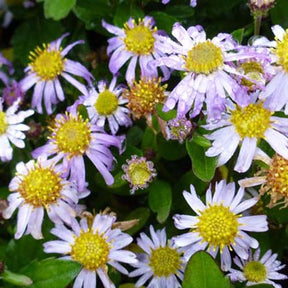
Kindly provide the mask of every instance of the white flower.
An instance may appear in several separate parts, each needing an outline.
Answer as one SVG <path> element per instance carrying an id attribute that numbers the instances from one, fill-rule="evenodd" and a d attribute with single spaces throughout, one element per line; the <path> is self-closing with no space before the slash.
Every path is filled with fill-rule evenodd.
<path id="1" fill-rule="evenodd" d="M 116 220 L 115 216 L 97 214 L 94 219 L 91 228 L 88 224 L 86 218 L 80 219 L 80 226 L 76 220 L 72 225 L 72 230 L 67 229 L 64 225 L 57 225 L 50 232 L 61 239 L 44 243 L 44 251 L 47 253 L 58 253 L 68 255 L 61 258 L 72 260 L 82 264 L 82 269 L 75 280 L 73 288 L 92 288 L 96 287 L 96 277 L 98 275 L 105 288 L 111 288 L 115 287 L 107 274 L 107 263 L 125 275 L 129 272 L 119 262 L 132 264 L 137 262 L 136 255 L 129 251 L 122 249 L 133 241 L 132 237 L 118 229 L 113 229 L 112 226 Z"/>
<path id="2" fill-rule="evenodd" d="M 260 249 L 257 249 L 254 253 L 254 256 L 250 250 L 249 257 L 247 260 L 240 259 L 237 257 L 233 258 L 234 262 L 241 270 L 230 269 L 228 275 L 232 281 L 238 281 L 242 282 L 247 281 L 246 286 L 256 285 L 262 283 L 269 284 L 276 288 L 281 288 L 282 286 L 270 280 L 280 280 L 287 279 L 287 276 L 278 272 L 279 270 L 283 269 L 286 265 L 282 265 L 280 261 L 276 260 L 278 255 L 275 253 L 274 255 L 270 249 L 260 258 Z"/>
<path id="3" fill-rule="evenodd" d="M 139 246 L 145 253 L 139 254 L 138 258 L 139 262 L 131 266 L 138 268 L 128 275 L 131 277 L 141 276 L 135 284 L 136 287 L 140 287 L 151 278 L 152 278 L 147 288 L 177 288 L 182 286 L 178 281 L 183 279 L 184 268 L 186 262 L 180 250 L 173 244 L 167 238 L 165 229 L 155 231 L 151 225 L 150 230 L 151 239 L 145 233 L 141 233 L 139 238 L 137 239 L 137 243 Z"/>
<path id="4" fill-rule="evenodd" d="M 188 204 L 197 215 L 196 216 L 188 215 L 175 215 L 173 218 L 175 222 L 175 226 L 179 229 L 191 229 L 187 233 L 174 237 L 173 240 L 178 247 L 183 247 L 185 259 L 189 259 L 196 251 L 205 250 L 215 258 L 220 249 L 221 267 L 226 272 L 231 266 L 231 261 L 230 250 L 234 250 L 238 256 L 244 259 L 248 259 L 248 251 L 250 247 L 254 248 L 258 248 L 258 242 L 243 231 L 260 232 L 267 231 L 268 227 L 266 219 L 266 215 L 246 216 L 242 216 L 242 213 L 256 204 L 259 198 L 255 197 L 241 202 L 244 195 L 244 188 L 240 188 L 235 196 L 235 183 L 227 183 L 223 180 L 216 184 L 214 194 L 212 198 L 211 186 L 207 191 L 206 196 L 206 205 L 201 201 L 197 195 L 193 185 L 190 186 L 191 193 L 184 191 L 183 195 Z"/>

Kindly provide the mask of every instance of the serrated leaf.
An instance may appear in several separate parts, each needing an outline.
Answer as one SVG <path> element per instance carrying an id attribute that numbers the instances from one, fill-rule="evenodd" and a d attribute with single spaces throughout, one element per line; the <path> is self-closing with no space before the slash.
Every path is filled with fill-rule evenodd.
<path id="1" fill-rule="evenodd" d="M 201 251 L 194 254 L 190 259 L 186 267 L 183 281 L 182 288 L 210 288 L 214 287 L 229 288 L 230 284 L 228 278 L 225 278 L 223 274 L 217 265 L 212 257 L 206 252 Z"/>
<path id="2" fill-rule="evenodd" d="M 33 262 L 22 270 L 23 273 L 28 276 L 33 280 L 33 284 L 29 287 L 34 288 L 61 288 L 65 287 L 77 276 L 81 269 L 81 264 L 73 261 L 60 260 L 49 258 L 51 259 L 46 259 L 39 262 Z"/>
<path id="3" fill-rule="evenodd" d="M 149 192 L 148 203 L 149 201 L 149 206 L 153 212 L 157 213 L 157 214 L 156 218 L 159 223 L 164 223 L 168 217 L 169 215 L 172 203 L 172 194 L 170 185 L 166 182 L 161 180 L 158 180 L 151 183 L 148 188 Z"/>
<path id="4" fill-rule="evenodd" d="M 217 159 L 216 157 L 207 157 L 205 154 L 206 149 L 196 144 L 195 142 L 191 141 L 186 141 L 186 148 L 192 162 L 192 168 L 195 175 L 203 181 L 209 182 L 213 177 L 215 172 L 216 167 Z"/>
<path id="5" fill-rule="evenodd" d="M 56 0 L 45 0 L 44 5 L 44 13 L 46 18 L 52 18 L 52 19 L 57 21 L 66 17 L 72 9 L 74 6 L 76 2 L 76 0 L 60 0 L 62 1 Z"/>

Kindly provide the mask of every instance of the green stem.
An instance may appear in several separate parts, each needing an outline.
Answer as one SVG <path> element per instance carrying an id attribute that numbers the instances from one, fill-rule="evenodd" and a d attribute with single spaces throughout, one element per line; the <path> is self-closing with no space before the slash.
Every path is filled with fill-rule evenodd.
<path id="1" fill-rule="evenodd" d="M 262 15 L 257 15 L 259 16 L 254 16 L 254 35 L 259 35 L 260 33 L 261 23 L 262 19 Z"/>

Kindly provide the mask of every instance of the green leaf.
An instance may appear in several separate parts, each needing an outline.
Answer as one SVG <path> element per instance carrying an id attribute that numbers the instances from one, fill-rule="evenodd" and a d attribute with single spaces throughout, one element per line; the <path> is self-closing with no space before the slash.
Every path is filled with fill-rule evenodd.
<path id="1" fill-rule="evenodd" d="M 138 219 L 139 221 L 138 223 L 131 228 L 126 231 L 128 234 L 132 235 L 136 233 L 140 230 L 141 230 L 148 220 L 150 216 L 150 211 L 148 208 L 144 207 L 141 207 L 137 208 L 128 214 L 125 220 L 129 220 Z"/>
<path id="2" fill-rule="evenodd" d="M 44 13 L 46 18 L 52 18 L 52 19 L 57 21 L 66 17 L 74 6 L 76 2 L 76 0 L 60 0 L 62 1 L 56 0 L 45 0 L 44 7 Z"/>
<path id="3" fill-rule="evenodd" d="M 166 182 L 161 180 L 156 180 L 150 184 L 149 189 L 148 187 L 149 192 L 148 203 L 149 201 L 149 206 L 153 212 L 157 213 L 157 214 L 156 218 L 159 223 L 164 223 L 168 217 L 169 215 L 172 203 L 172 196 L 170 184 Z"/>
<path id="4" fill-rule="evenodd" d="M 163 112 L 163 104 L 157 104 L 156 107 L 157 112 L 159 117 L 164 120 L 167 121 L 171 120 L 172 119 L 176 118 L 177 114 L 177 111 L 175 110 L 171 110 L 167 112 Z"/>
<path id="5" fill-rule="evenodd" d="M 189 18 L 193 16 L 195 11 L 194 10 L 191 6 L 185 5 L 167 5 L 166 10 L 165 8 L 165 13 L 172 15 L 174 17 L 181 19 Z M 170 32 L 169 30 L 168 32 Z"/>
<path id="6" fill-rule="evenodd" d="M 245 29 L 243 28 L 239 28 L 241 29 L 238 29 L 234 31 L 231 33 L 233 37 L 233 39 L 237 41 L 240 45 L 242 42 L 243 38 Z"/>
<path id="7" fill-rule="evenodd" d="M 210 141 L 206 138 L 200 135 L 197 135 L 193 136 L 193 142 L 194 142 L 198 145 L 203 147 L 206 148 L 210 147 L 211 145 Z"/>
<path id="8" fill-rule="evenodd" d="M 186 141 L 186 148 L 192 162 L 192 168 L 195 175 L 203 181 L 207 181 L 208 182 L 213 178 L 215 171 L 217 162 L 217 158 L 215 157 L 207 157 L 205 154 L 206 149 L 202 147 L 197 144 L 192 140 L 193 141 Z"/>
<path id="9" fill-rule="evenodd" d="M 274 24 L 278 24 L 286 28 L 288 27 L 288 19 L 287 15 L 288 7 L 288 1 L 286 0 L 279 0 L 277 1 L 276 2 L 275 7 L 271 9 L 270 13 L 272 22 Z"/>
<path id="10" fill-rule="evenodd" d="M 6 282 L 17 286 L 30 286 L 33 282 L 30 278 L 25 275 L 19 274 L 14 273 L 8 270 L 6 270 L 0 275 L 0 279 L 2 279 Z"/>
<path id="11" fill-rule="evenodd" d="M 273 288 L 273 286 L 268 284 L 257 284 L 259 285 L 248 286 L 251 288 Z"/>
<path id="12" fill-rule="evenodd" d="M 214 287 L 229 288 L 230 284 L 228 278 L 225 278 L 221 271 L 217 265 L 212 257 L 206 252 L 201 251 L 194 254 L 190 259 L 186 267 L 186 268 L 182 285 L 182 288 L 210 288 Z"/>
<path id="13" fill-rule="evenodd" d="M 157 28 L 165 31 L 171 31 L 173 26 L 175 22 L 178 22 L 178 19 L 175 17 L 163 12 L 157 11 L 152 11 L 152 12 L 148 14 L 153 17 L 155 21 Z"/>
<path id="14" fill-rule="evenodd" d="M 29 276 L 33 281 L 33 285 L 29 286 L 32 288 L 61 288 L 65 287 L 77 276 L 81 269 L 81 264 L 73 261 L 60 260 L 49 258 L 51 259 L 46 259 L 39 262 L 33 262 L 28 266 L 23 269 L 22 272 Z"/>

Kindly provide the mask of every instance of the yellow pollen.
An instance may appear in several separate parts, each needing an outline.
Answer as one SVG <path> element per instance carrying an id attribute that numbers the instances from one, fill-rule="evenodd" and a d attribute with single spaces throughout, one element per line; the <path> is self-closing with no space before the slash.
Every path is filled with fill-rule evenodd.
<path id="1" fill-rule="evenodd" d="M 51 204 L 56 203 L 59 198 L 61 197 L 60 193 L 62 189 L 61 177 L 50 167 L 46 167 L 44 168 L 37 164 L 35 164 L 33 169 L 29 170 L 28 174 L 24 176 L 17 190 L 22 196 L 26 203 L 30 204 L 35 207 L 45 207 L 45 208 Z"/>
<path id="2" fill-rule="evenodd" d="M 287 74 L 288 72 L 288 29 L 287 29 L 282 41 L 276 38 L 277 45 L 275 49 L 274 48 L 274 52 L 278 57 L 278 64 L 282 66 Z"/>
<path id="3" fill-rule="evenodd" d="M 42 81 L 47 81 L 52 80 L 52 81 L 59 75 L 63 72 L 65 59 L 63 59 L 61 55 L 61 51 L 55 50 L 49 50 L 49 45 L 45 44 L 43 44 L 43 48 L 37 47 L 34 52 L 30 52 L 29 59 L 31 61 L 29 65 L 30 65 L 32 72 L 36 72 L 37 76 L 41 78 Z"/>
<path id="4" fill-rule="evenodd" d="M 72 157 L 76 155 L 81 155 L 85 153 L 90 142 L 91 138 L 91 133 L 89 121 L 88 119 L 84 120 L 80 114 L 75 117 L 68 113 L 66 113 L 66 117 L 64 119 L 63 115 L 60 119 L 57 119 L 55 123 L 55 127 L 50 127 L 48 128 L 54 132 L 51 138 L 57 146 L 60 152 L 68 153 L 68 157 Z"/>
<path id="5" fill-rule="evenodd" d="M 205 41 L 206 42 L 199 43 L 190 50 L 188 52 L 187 58 L 185 59 L 186 63 L 186 68 L 188 71 L 206 75 L 210 74 L 216 70 L 223 65 L 223 57 L 221 49 L 215 45 L 209 40 Z"/>
<path id="6" fill-rule="evenodd" d="M 138 23 L 137 25 L 135 20 L 133 20 L 133 28 L 129 27 L 128 23 L 124 23 L 124 31 L 126 35 L 126 36 L 123 41 L 124 41 L 127 50 L 138 55 L 146 55 L 151 54 L 154 50 L 154 44 L 155 40 L 153 35 L 157 30 L 156 26 L 151 30 L 149 27 L 145 26 L 144 20 L 139 19 Z"/>
<path id="7" fill-rule="evenodd" d="M 131 180 L 131 183 L 135 186 L 145 186 L 146 183 L 150 181 L 151 177 L 151 171 L 148 166 L 145 160 L 141 162 L 134 162 L 129 165 L 128 170 L 127 172 Z"/>
<path id="8" fill-rule="evenodd" d="M 234 126 L 237 132 L 242 139 L 245 137 L 254 138 L 252 137 L 260 138 L 264 138 L 264 133 L 270 126 L 271 123 L 270 116 L 274 114 L 268 110 L 264 108 L 262 103 L 257 103 L 255 104 L 250 104 L 246 107 L 242 108 L 238 106 L 234 111 L 231 111 L 231 116 L 230 121 Z"/>
<path id="9" fill-rule="evenodd" d="M 229 208 L 222 205 L 213 204 L 204 210 L 200 216 L 198 216 L 199 221 L 195 230 L 199 232 L 200 236 L 203 238 L 203 242 L 208 242 L 210 247 L 213 246 L 214 248 L 219 247 L 221 252 L 225 246 L 229 246 L 235 242 L 235 238 L 238 233 L 238 228 L 239 224 L 237 220 L 238 216 L 231 212 Z"/>
<path id="10" fill-rule="evenodd" d="M 286 207 L 288 204 L 288 160 L 281 156 L 277 154 L 276 153 L 272 160 L 272 163 L 266 176 L 266 182 L 262 188 L 261 186 L 261 192 L 267 192 L 270 196 L 271 200 L 270 207 L 271 207 L 278 202 L 278 201 L 283 199 Z"/>
<path id="11" fill-rule="evenodd" d="M 97 112 L 101 115 L 103 115 L 107 116 L 113 114 L 113 112 L 115 112 L 118 106 L 118 99 L 116 95 L 107 89 L 104 90 L 104 91 L 99 94 L 97 100 L 95 104 L 95 108 Z"/>
<path id="12" fill-rule="evenodd" d="M 241 64 L 241 69 L 243 69 L 245 75 L 251 79 L 256 81 L 259 82 L 263 81 L 263 74 L 264 72 L 262 66 L 259 62 L 253 61 L 249 62 L 245 62 Z M 252 91 L 255 85 L 254 83 L 242 77 L 241 84 L 247 87 Z"/>
<path id="13" fill-rule="evenodd" d="M 251 282 L 260 283 L 261 283 L 266 279 L 267 271 L 265 265 L 260 262 L 256 261 L 250 261 L 245 265 L 243 269 L 243 273 L 246 279 L 247 280 Z"/>
<path id="14" fill-rule="evenodd" d="M 0 111 L 0 135 L 4 134 L 6 131 L 8 127 L 8 125 L 5 118 L 6 118 L 6 116 L 5 112 Z"/>
<path id="15" fill-rule="evenodd" d="M 154 276 L 162 277 L 163 276 L 167 278 L 168 276 L 172 274 L 176 274 L 177 272 L 181 267 L 180 253 L 177 252 L 177 250 L 167 246 L 163 247 L 160 247 L 156 249 L 151 251 L 151 253 L 149 265 L 152 269 L 154 274 Z"/>
<path id="16" fill-rule="evenodd" d="M 90 270 L 95 271 L 100 267 L 104 268 L 105 265 L 108 261 L 108 257 L 111 245 L 103 235 L 98 233 L 98 231 L 94 232 L 94 234 L 92 230 L 88 229 L 86 233 L 83 229 L 78 237 L 75 236 L 75 242 L 71 246 L 71 258 L 76 261 L 82 264 L 84 268 Z"/>
<path id="17" fill-rule="evenodd" d="M 161 79 L 157 79 L 153 78 L 154 79 L 142 79 L 138 82 L 134 81 L 134 83 L 130 87 L 130 91 L 126 89 L 123 93 L 124 97 L 129 99 L 128 107 L 132 112 L 134 117 L 137 118 L 148 115 L 155 112 L 155 108 L 157 103 L 163 103 L 165 98 L 165 90 L 167 86 L 166 84 L 161 87 Z"/>

